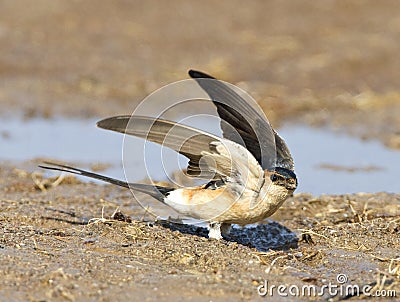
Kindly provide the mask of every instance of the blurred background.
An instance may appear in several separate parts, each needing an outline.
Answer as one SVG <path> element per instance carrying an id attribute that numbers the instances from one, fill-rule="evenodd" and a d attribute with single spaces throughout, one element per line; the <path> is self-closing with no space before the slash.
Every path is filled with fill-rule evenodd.
<path id="1" fill-rule="evenodd" d="M 23 1 L 1 0 L 0 6 L 0 161 L 11 161 L 17 166 L 38 158 L 49 158 L 92 165 L 104 164 L 116 167 L 110 174 L 121 175 L 121 136 L 95 129 L 95 121 L 111 115 L 130 114 L 138 103 L 155 90 L 169 83 L 188 78 L 187 70 L 192 68 L 204 71 L 244 89 L 256 99 L 270 121 L 287 141 L 294 155 L 300 180 L 300 191 L 316 194 L 367 191 L 395 191 L 400 145 L 400 1 L 373 1 L 252 1 L 245 4 L 241 1 L 67 1 L 55 0 Z"/>

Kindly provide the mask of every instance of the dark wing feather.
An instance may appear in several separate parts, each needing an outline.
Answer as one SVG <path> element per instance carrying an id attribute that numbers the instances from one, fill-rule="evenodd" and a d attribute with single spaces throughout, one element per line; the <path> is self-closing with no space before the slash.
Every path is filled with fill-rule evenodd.
<path id="1" fill-rule="evenodd" d="M 288 169 L 294 171 L 294 162 L 288 147 L 287 145 L 281 136 L 273 129 L 275 137 L 276 149 L 277 155 L 277 159 L 276 166 Z"/>
<path id="2" fill-rule="evenodd" d="M 209 179 L 215 177 L 215 171 L 207 171 L 205 166 L 200 167 L 200 161 L 203 151 L 208 151 L 212 142 L 219 141 L 220 138 L 209 133 L 181 124 L 171 121 L 151 117 L 150 116 L 118 116 L 105 119 L 98 122 L 97 126 L 101 128 L 139 137 L 162 145 L 172 149 L 189 158 L 189 163 L 187 169 L 187 174 L 193 176 Z"/>
<path id="3" fill-rule="evenodd" d="M 236 142 L 247 148 L 257 160 L 264 169 L 271 169 L 278 166 L 293 170 L 294 166 L 293 159 L 287 146 L 284 141 L 269 124 L 263 116 L 244 99 L 227 85 L 211 76 L 198 71 L 190 70 L 189 75 L 197 81 L 210 97 L 212 101 L 217 108 L 217 111 L 221 119 L 221 127 L 225 138 Z"/>

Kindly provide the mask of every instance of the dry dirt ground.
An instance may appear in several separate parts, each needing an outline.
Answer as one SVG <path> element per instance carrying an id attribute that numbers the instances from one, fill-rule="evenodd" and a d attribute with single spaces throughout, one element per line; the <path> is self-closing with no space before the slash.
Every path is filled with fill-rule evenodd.
<path id="1" fill-rule="evenodd" d="M 193 68 L 205 71 L 245 89 L 258 100 L 275 126 L 288 121 L 331 126 L 368 138 L 377 138 L 392 148 L 400 148 L 399 89 L 400 67 L 400 3 L 396 0 L 378 1 L 253 1 L 245 5 L 240 1 L 219 2 L 147 1 L 66 1 L 38 0 L 34 5 L 29 1 L 4 0 L 0 4 L 0 113 L 21 112 L 27 117 L 38 116 L 48 117 L 60 114 L 80 117 L 113 115 L 130 113 L 145 96 L 166 84 L 187 78 L 187 69 Z M 360 123 L 369 126 L 360 128 Z"/>
<path id="2" fill-rule="evenodd" d="M 243 88 L 254 95 L 275 127 L 290 122 L 329 127 L 368 139 L 378 139 L 391 148 L 400 149 L 400 13 L 400 1 L 253 1 L 245 4 L 241 1 L 66 1 L 56 0 L 22 1 L 0 0 L 0 116 L 55 118 L 59 116 L 86 118 L 130 113 L 145 96 L 164 85 L 185 78 L 188 68 L 203 70 Z M 206 229 L 154 220 L 133 199 L 129 191 L 109 186 L 82 182 L 70 176 L 61 182 L 38 175 L 37 161 L 12 163 L 0 161 L 0 301 L 249 301 L 267 299 L 258 295 L 257 288 L 265 290 L 265 280 L 270 286 L 318 286 L 338 283 L 337 274 L 345 274 L 348 279 L 346 285 L 371 286 L 370 294 L 391 294 L 393 289 L 400 300 L 400 195 L 384 193 L 328 196 L 293 195 L 269 221 L 249 229 L 234 229 L 230 236 L 220 242 L 206 239 Z M 280 297 L 274 288 L 274 300 L 383 299 L 364 296 L 356 297 L 342 293 L 334 297 L 326 291 L 323 297 Z M 121 212 L 110 218 L 118 206 Z"/>
<path id="3" fill-rule="evenodd" d="M 336 279 L 338 274 L 346 274 L 349 284 L 361 286 L 371 285 L 371 293 L 382 289 L 390 296 L 395 289 L 398 298 L 400 291 L 399 233 L 400 229 L 400 195 L 383 193 L 312 197 L 306 194 L 295 195 L 268 221 L 255 227 L 242 229 L 236 227 L 226 240 L 218 241 L 208 239 L 204 228 L 154 220 L 146 211 L 133 201 L 130 191 L 111 186 L 83 183 L 69 176 L 56 186 L 51 186 L 57 179 L 44 179 L 39 175 L 3 163 L 0 173 L 1 210 L 0 269 L 3 273 L 0 283 L 0 295 L 3 301 L 90 301 L 134 300 L 165 301 L 242 301 L 262 299 L 256 289 L 267 280 L 272 285 L 315 286 L 319 288 L 330 283 L 339 285 Z M 302 299 L 307 301 L 310 297 L 280 297 L 275 290 L 273 298 L 285 300 Z M 332 298 L 327 290 L 324 296 L 311 297 L 316 300 Z M 344 293 L 331 300 L 351 297 Z M 118 207 L 121 212 L 111 217 Z"/>

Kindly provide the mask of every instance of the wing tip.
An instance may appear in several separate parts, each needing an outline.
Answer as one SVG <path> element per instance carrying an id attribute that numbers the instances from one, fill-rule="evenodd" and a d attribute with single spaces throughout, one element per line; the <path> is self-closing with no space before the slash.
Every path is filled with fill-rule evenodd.
<path id="1" fill-rule="evenodd" d="M 96 126 L 99 128 L 109 130 L 114 130 L 118 128 L 126 128 L 127 124 L 128 124 L 131 117 L 132 116 L 123 115 L 119 115 L 121 116 L 115 116 L 106 118 L 96 122 Z"/>
<path id="2" fill-rule="evenodd" d="M 215 78 L 203 72 L 197 70 L 191 69 L 188 72 L 188 73 L 190 77 L 195 79 L 202 78 L 211 79 L 215 79 Z"/>
<path id="3" fill-rule="evenodd" d="M 105 118 L 107 119 L 103 119 L 101 120 L 96 122 L 96 127 L 100 128 L 105 129 L 105 122 L 109 120 L 109 118 Z"/>

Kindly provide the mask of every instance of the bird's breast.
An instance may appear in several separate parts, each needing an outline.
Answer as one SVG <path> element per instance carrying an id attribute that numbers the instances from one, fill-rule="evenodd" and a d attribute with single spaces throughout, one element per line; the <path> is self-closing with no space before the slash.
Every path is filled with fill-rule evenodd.
<path id="1" fill-rule="evenodd" d="M 164 202 L 169 205 L 182 214 L 193 218 L 244 225 L 262 220 L 271 215 L 279 208 L 288 196 L 287 190 L 281 190 L 281 187 L 272 185 L 268 188 L 263 189 L 258 193 L 244 188 L 239 195 L 237 189 L 231 190 L 226 187 L 210 190 L 199 187 L 178 189 L 170 193 Z"/>

